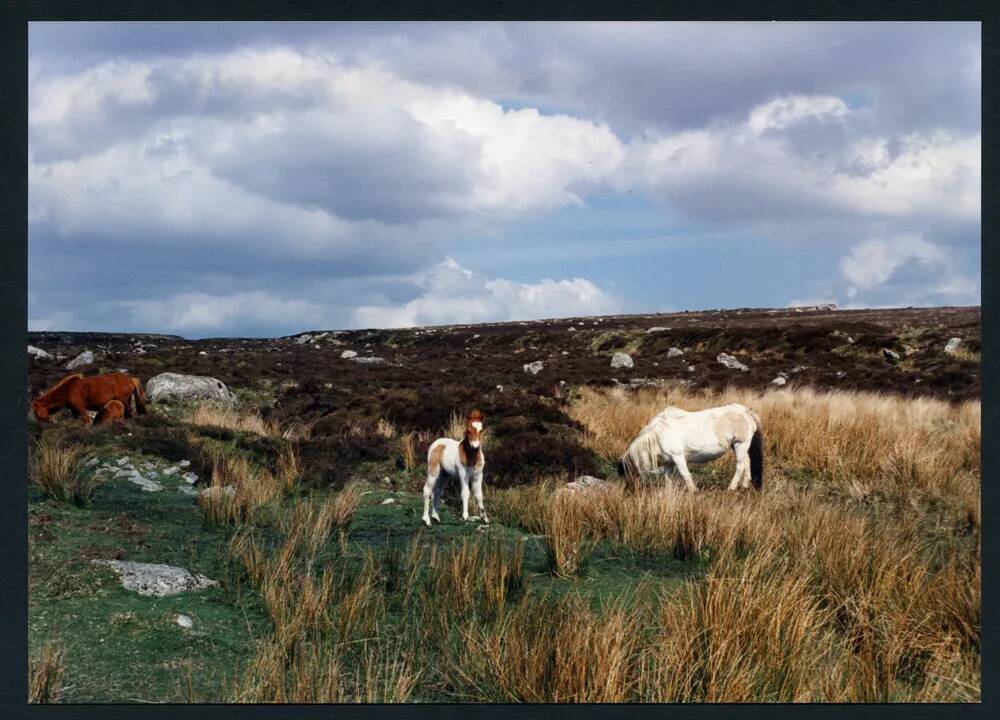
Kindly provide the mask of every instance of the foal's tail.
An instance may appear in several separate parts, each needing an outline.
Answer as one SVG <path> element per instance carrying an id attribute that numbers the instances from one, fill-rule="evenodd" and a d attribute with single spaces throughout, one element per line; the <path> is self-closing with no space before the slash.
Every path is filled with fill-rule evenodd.
<path id="1" fill-rule="evenodd" d="M 763 472 L 764 468 L 762 424 L 758 415 L 754 412 L 750 411 L 755 422 L 756 428 L 752 437 L 749 449 L 749 454 L 752 486 L 757 490 L 761 490 L 763 485 Z"/>

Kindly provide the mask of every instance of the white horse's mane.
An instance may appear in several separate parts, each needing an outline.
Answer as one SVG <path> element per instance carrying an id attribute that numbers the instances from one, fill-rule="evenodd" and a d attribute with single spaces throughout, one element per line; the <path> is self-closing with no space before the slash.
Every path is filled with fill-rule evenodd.
<path id="1" fill-rule="evenodd" d="M 645 472 L 655 469 L 658 463 L 659 455 L 659 441 L 656 435 L 655 430 L 666 421 L 669 416 L 677 417 L 688 413 L 682 409 L 672 406 L 668 406 L 653 417 L 642 429 L 631 443 L 623 458 L 624 462 L 637 472 Z"/>

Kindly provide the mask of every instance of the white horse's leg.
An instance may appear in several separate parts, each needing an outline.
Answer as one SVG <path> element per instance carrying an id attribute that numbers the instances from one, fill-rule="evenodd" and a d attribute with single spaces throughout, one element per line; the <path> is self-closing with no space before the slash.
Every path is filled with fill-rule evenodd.
<path id="1" fill-rule="evenodd" d="M 472 489 L 478 505 L 483 522 L 487 524 L 489 523 L 489 518 L 484 505 L 482 485 L 482 470 L 478 470 L 473 474 L 472 481 Z"/>
<path id="2" fill-rule="evenodd" d="M 671 460 L 685 481 L 687 490 L 692 492 L 698 490 L 689 471 L 684 455 L 680 454 L 676 455 L 671 455 Z"/>
<path id="3" fill-rule="evenodd" d="M 461 491 L 463 511 L 462 516 L 464 521 L 468 521 L 468 508 L 470 496 L 470 493 L 468 477 L 468 472 L 465 466 L 461 464 L 458 465 L 459 470 L 458 474 L 461 485 Z"/>
<path id="4" fill-rule="evenodd" d="M 741 486 L 746 487 L 748 482 L 749 470 L 748 443 L 736 442 L 733 447 L 736 458 L 736 465 L 733 477 L 728 489 L 734 491 Z"/>
<path id="5" fill-rule="evenodd" d="M 430 511 L 430 503 L 432 495 L 434 492 L 437 479 L 436 475 L 428 474 L 423 490 L 424 506 L 423 516 L 422 518 L 424 523 L 429 527 L 431 526 Z"/>

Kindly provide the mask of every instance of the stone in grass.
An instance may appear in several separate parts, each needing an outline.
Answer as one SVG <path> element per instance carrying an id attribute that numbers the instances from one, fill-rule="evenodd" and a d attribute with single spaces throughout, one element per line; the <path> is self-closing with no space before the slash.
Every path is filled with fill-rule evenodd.
<path id="1" fill-rule="evenodd" d="M 379 504 L 384 505 L 391 505 L 396 503 L 396 500 L 393 498 L 386 498 Z"/>
<path id="2" fill-rule="evenodd" d="M 131 562 L 127 561 L 94 559 L 92 563 L 109 567 L 118 574 L 125 589 L 136 592 L 143 596 L 162 597 L 174 595 L 184 592 L 198 590 L 218 585 L 217 581 L 184 568 L 168 565 Z"/>
<path id="3" fill-rule="evenodd" d="M 192 628 L 194 623 L 192 619 L 188 616 L 183 614 L 179 614 L 175 618 L 176 623 L 183 628 L 188 629 Z"/>
<path id="4" fill-rule="evenodd" d="M 180 467 L 176 465 L 166 468 L 161 471 L 162 475 L 169 476 L 176 474 L 180 471 Z"/>
<path id="5" fill-rule="evenodd" d="M 201 498 L 212 498 L 219 497 L 223 494 L 230 497 L 234 497 L 236 493 L 235 487 L 231 485 L 226 485 L 224 486 L 212 486 L 200 491 L 198 496 Z"/>
<path id="6" fill-rule="evenodd" d="M 532 375 L 536 375 L 544 369 L 544 365 L 542 361 L 535 361 L 523 365 L 523 371 Z"/>
<path id="7" fill-rule="evenodd" d="M 198 481 L 199 477 L 196 473 L 192 472 L 187 472 L 182 475 L 182 477 L 186 483 L 193 485 Z"/>
<path id="8" fill-rule="evenodd" d="M 717 357 L 717 362 L 730 369 L 739 370 L 745 372 L 749 370 L 749 368 L 732 355 L 722 352 Z"/>
<path id="9" fill-rule="evenodd" d="M 611 362 L 611 369 L 634 368 L 634 361 L 627 353 L 618 352 L 613 355 Z"/>

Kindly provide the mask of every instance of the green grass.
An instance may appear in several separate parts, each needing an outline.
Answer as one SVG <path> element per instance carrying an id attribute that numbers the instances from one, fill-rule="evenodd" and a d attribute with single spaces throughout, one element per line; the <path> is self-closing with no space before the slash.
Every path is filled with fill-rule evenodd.
<path id="1" fill-rule="evenodd" d="M 165 490 L 149 493 L 123 479 L 109 479 L 98 487 L 91 502 L 82 507 L 42 498 L 36 490 L 29 497 L 29 648 L 32 653 L 52 640 L 65 649 L 64 702 L 155 702 L 226 701 L 233 682 L 270 628 L 260 597 L 228 560 L 229 530 L 204 526 L 194 498 L 177 490 L 182 482 L 177 475 L 158 477 Z M 443 522 L 428 529 L 421 524 L 422 496 L 413 490 L 415 476 L 387 465 L 366 467 L 364 477 L 371 477 L 347 537 L 346 568 L 361 568 L 367 553 L 403 553 L 413 541 L 451 546 L 469 537 L 524 544 L 524 592 L 555 598 L 576 592 L 596 608 L 609 598 L 662 591 L 703 570 L 699 564 L 666 557 L 649 557 L 602 542 L 578 577 L 562 580 L 550 574 L 542 540 L 517 528 L 460 521 L 460 504 L 447 497 L 440 512 Z M 96 557 L 178 565 L 220 581 L 220 586 L 165 598 L 144 597 L 123 589 L 112 570 L 91 564 Z M 136 467 L 147 461 L 161 469 L 178 458 L 157 458 L 127 449 L 129 436 L 95 432 L 85 454 L 109 462 L 127 454 Z M 400 598 L 387 597 L 385 622 L 390 626 L 405 624 Z M 344 553 L 335 534 L 317 558 L 317 569 Z M 456 699 L 432 690 L 420 694 L 423 701 Z M 185 630 L 174 621 L 178 613 L 192 617 L 195 626 Z M 235 436 L 224 441 L 231 450 L 253 440 Z M 262 527 L 262 538 L 277 537 L 277 529 Z M 382 505 L 388 497 L 397 502 Z M 388 475 L 391 485 L 380 482 Z"/>

